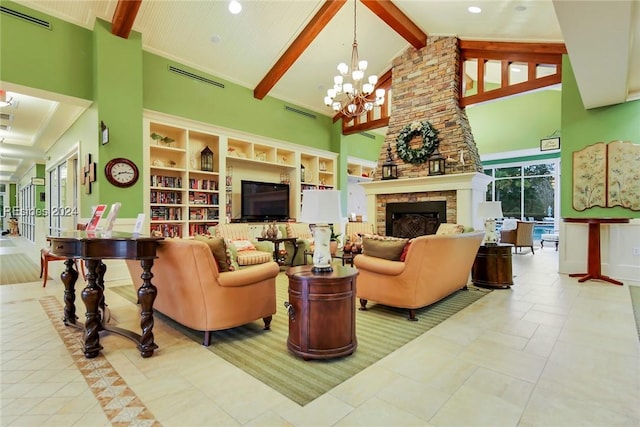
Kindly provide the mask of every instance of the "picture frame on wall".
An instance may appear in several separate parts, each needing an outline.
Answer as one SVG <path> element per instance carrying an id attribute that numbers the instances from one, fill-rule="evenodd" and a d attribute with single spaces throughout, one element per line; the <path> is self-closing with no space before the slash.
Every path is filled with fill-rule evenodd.
<path id="1" fill-rule="evenodd" d="M 560 149 L 560 137 L 553 137 L 549 138 L 544 138 L 540 140 L 540 151 L 547 151 L 556 150 Z"/>

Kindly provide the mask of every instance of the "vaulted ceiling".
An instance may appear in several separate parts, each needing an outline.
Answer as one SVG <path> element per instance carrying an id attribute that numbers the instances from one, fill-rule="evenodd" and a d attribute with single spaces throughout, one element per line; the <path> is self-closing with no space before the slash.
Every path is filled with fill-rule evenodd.
<path id="1" fill-rule="evenodd" d="M 144 49 L 252 89 L 256 97 L 272 96 L 329 116 L 333 113 L 324 105 L 322 99 L 339 62 L 349 62 L 354 32 L 354 1 L 243 1 L 241 14 L 231 15 L 227 1 L 162 1 L 150 0 L 119 2 L 115 0 L 78 1 L 46 0 L 18 0 L 19 3 L 92 30 L 96 18 L 112 22 L 115 32 L 125 36 L 129 29 L 140 32 Z M 637 1 L 505 0 L 452 1 L 440 0 L 364 0 L 357 3 L 357 37 L 361 59 L 369 60 L 369 72 L 380 75 L 390 69 L 392 60 L 410 46 L 420 46 L 423 37 L 441 35 L 456 36 L 461 39 L 547 43 L 565 43 L 571 60 L 585 107 L 592 108 L 640 99 L 640 6 Z M 36 147 L 41 152 L 56 139 L 41 143 L 42 126 L 53 125 L 53 114 L 48 119 L 30 120 L 22 136 L 15 142 L 6 134 L 5 143 Z M 16 89 L 15 96 L 32 95 L 27 88 L 14 87 L 3 82 L 3 88 Z M 483 8 L 480 14 L 469 13 L 466 8 L 473 5 Z M 19 130 L 17 109 L 13 129 Z"/>

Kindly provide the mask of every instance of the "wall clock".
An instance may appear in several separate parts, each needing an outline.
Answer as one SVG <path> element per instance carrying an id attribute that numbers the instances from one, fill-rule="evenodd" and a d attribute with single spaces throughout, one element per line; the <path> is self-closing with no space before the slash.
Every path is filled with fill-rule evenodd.
<path id="1" fill-rule="evenodd" d="M 123 188 L 129 187 L 135 184 L 139 177 L 139 172 L 137 166 L 130 160 L 123 158 L 114 158 L 107 163 L 105 167 L 105 175 L 107 179 L 112 185 Z"/>

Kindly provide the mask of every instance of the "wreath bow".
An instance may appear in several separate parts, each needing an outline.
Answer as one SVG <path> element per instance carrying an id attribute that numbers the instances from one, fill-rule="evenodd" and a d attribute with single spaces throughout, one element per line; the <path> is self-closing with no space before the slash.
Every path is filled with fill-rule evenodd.
<path id="1" fill-rule="evenodd" d="M 414 164 L 420 164 L 426 162 L 428 158 L 434 151 L 439 144 L 438 136 L 438 131 L 427 121 L 421 122 L 412 122 L 404 127 L 400 132 L 396 139 L 396 147 L 399 157 L 406 162 Z M 409 142 L 417 135 L 422 135 L 422 147 L 413 149 L 409 147 Z"/>

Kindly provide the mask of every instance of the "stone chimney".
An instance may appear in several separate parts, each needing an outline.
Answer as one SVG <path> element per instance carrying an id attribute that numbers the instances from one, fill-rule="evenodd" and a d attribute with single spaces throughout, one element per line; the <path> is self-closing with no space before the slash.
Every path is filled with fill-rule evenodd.
<path id="1" fill-rule="evenodd" d="M 403 162 L 397 155 L 395 141 L 402 128 L 413 121 L 429 121 L 439 133 L 439 150 L 441 155 L 459 161 L 455 163 L 448 163 L 446 173 L 483 172 L 480 159 L 466 113 L 458 104 L 460 86 L 460 55 L 457 37 L 429 37 L 426 46 L 419 50 L 410 47 L 399 57 L 393 61 L 391 110 L 388 129 L 380 155 L 374 180 L 381 179 L 382 166 L 387 156 L 387 143 L 391 144 L 394 160 L 398 166 L 399 179 L 420 177 L 428 175 L 427 163 L 415 165 Z M 419 147 L 422 141 L 419 135 L 410 143 L 413 148 Z M 464 165 L 460 160 L 461 151 L 464 159 Z"/>
<path id="2" fill-rule="evenodd" d="M 482 173 L 483 169 L 466 113 L 458 104 L 460 86 L 460 56 L 458 39 L 454 37 L 428 37 L 427 46 L 420 50 L 410 48 L 393 61 L 391 110 L 389 124 L 384 145 L 381 150 L 373 182 L 362 183 L 367 197 L 367 219 L 376 225 L 377 233 L 389 235 L 392 231 L 390 224 L 398 218 L 398 210 L 405 210 L 411 222 L 416 218 L 415 208 L 409 204 L 430 205 L 446 202 L 446 218 L 439 212 L 420 212 L 418 216 L 437 217 L 438 222 L 457 223 L 481 228 L 481 223 L 477 216 L 477 204 L 484 200 L 487 186 L 492 180 Z M 428 163 L 416 164 L 406 163 L 398 157 L 395 139 L 404 127 L 414 121 L 427 121 L 438 131 L 439 145 L 438 150 L 443 157 L 454 160 L 446 163 L 445 175 L 428 176 Z M 398 180 L 382 180 L 382 166 L 387 156 L 387 144 L 391 145 L 393 158 L 398 167 Z M 412 148 L 419 148 L 423 141 L 419 135 L 409 143 Z"/>

